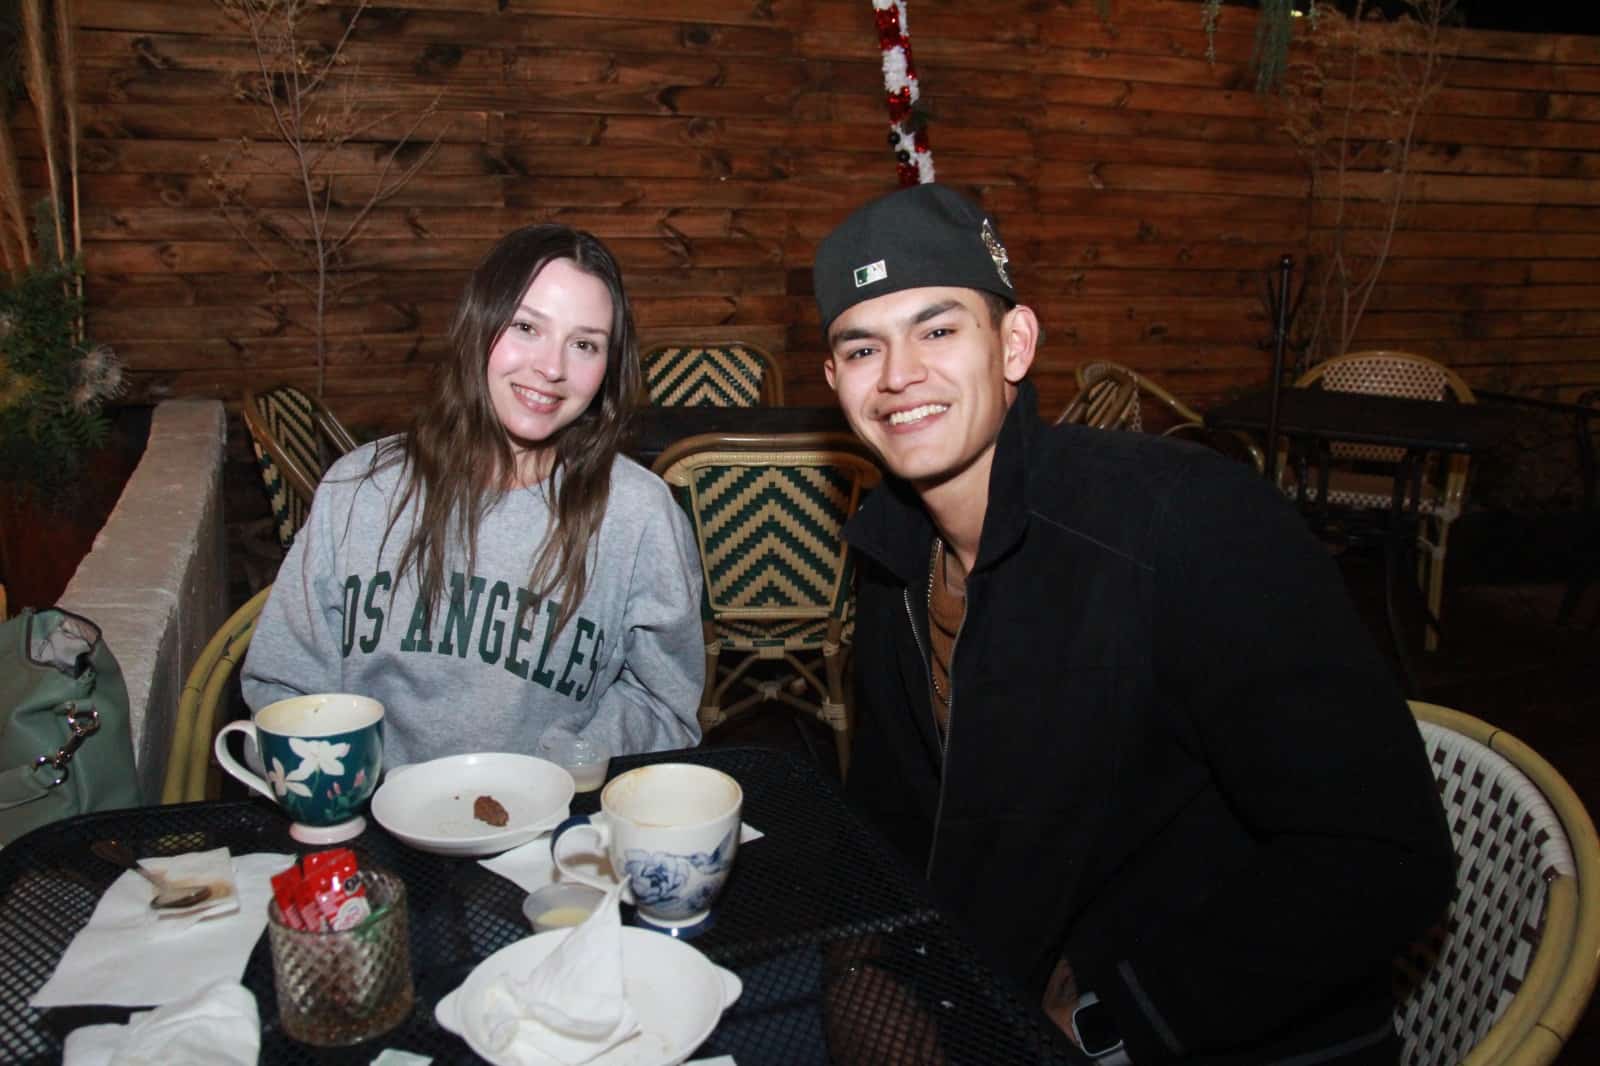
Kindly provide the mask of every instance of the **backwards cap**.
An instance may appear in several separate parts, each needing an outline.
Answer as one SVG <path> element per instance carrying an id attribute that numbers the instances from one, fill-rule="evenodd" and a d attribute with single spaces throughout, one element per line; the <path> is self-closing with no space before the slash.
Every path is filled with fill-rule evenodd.
<path id="1" fill-rule="evenodd" d="M 838 315 L 858 303 L 893 292 L 922 287 L 962 287 L 993 293 L 1014 304 L 1017 299 L 1008 268 L 1009 257 L 993 222 L 974 202 L 947 186 L 930 183 L 902 189 L 863 205 L 827 236 L 818 248 L 813 269 L 814 290 L 825 334 Z"/>

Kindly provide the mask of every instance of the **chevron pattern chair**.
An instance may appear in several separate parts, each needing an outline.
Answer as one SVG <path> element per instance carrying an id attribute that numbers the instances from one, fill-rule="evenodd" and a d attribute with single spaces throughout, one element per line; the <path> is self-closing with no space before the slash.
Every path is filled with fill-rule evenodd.
<path id="1" fill-rule="evenodd" d="M 246 391 L 241 409 L 272 509 L 273 530 L 282 549 L 287 551 L 307 516 L 318 483 L 330 462 L 357 447 L 352 435 L 326 407 L 291 385 L 280 385 L 260 393 Z"/>
<path id="2" fill-rule="evenodd" d="M 1472 389 L 1451 369 L 1431 359 L 1404 351 L 1372 351 L 1349 353 L 1316 365 L 1298 379 L 1295 386 L 1460 403 L 1476 403 Z M 1443 579 L 1450 527 L 1462 510 L 1468 474 L 1468 456 L 1456 455 L 1439 462 L 1436 455 L 1424 471 L 1421 491 L 1415 505 L 1420 521 L 1417 536 L 1419 582 L 1425 591 L 1429 612 L 1435 621 L 1441 618 Z M 1393 506 L 1393 468 L 1402 460 L 1403 449 L 1363 444 L 1333 443 L 1327 504 L 1356 511 L 1388 512 Z M 1424 633 L 1425 648 L 1431 652 L 1437 648 L 1438 634 L 1431 624 Z M 1318 494 L 1309 477 L 1305 497 L 1315 502 Z M 1295 484 L 1288 482 L 1284 490 L 1295 494 Z"/>
<path id="3" fill-rule="evenodd" d="M 841 434 L 745 435 L 706 434 L 681 440 L 664 452 L 654 465 L 692 521 L 702 563 L 706 679 L 698 718 L 705 732 L 762 701 L 778 701 L 815 715 L 835 731 L 841 774 L 847 770 L 852 726 L 843 677 L 853 621 L 853 574 L 841 527 L 881 476 L 875 461 L 852 436 Z"/>
<path id="4" fill-rule="evenodd" d="M 652 347 L 641 356 L 649 402 L 657 406 L 777 406 L 783 404 L 783 383 L 780 369 L 768 353 L 753 344 L 736 341 L 725 343 L 689 344 L 665 344 Z"/>
<path id="5" fill-rule="evenodd" d="M 1431 935 L 1395 961 L 1396 1027 L 1403 1040 L 1403 1066 L 1543 1066 L 1555 1060 L 1586 1008 L 1600 972 L 1600 839 L 1580 800 L 1557 770 L 1521 741 L 1472 716 L 1436 704 L 1411 703 L 1431 762 L 1458 856 L 1456 896 L 1444 920 Z"/>

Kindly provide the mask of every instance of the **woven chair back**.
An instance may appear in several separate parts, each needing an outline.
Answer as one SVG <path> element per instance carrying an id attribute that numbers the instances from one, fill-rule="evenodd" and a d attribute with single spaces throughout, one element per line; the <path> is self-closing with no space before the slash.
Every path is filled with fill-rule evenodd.
<path id="1" fill-rule="evenodd" d="M 1352 353 L 1329 360 L 1307 371 L 1296 384 L 1307 387 L 1319 387 L 1336 391 L 1437 401 L 1476 402 L 1469 387 L 1448 368 L 1432 360 L 1406 352 L 1373 351 Z M 1401 448 L 1335 442 L 1331 451 L 1336 458 L 1353 462 L 1398 463 L 1404 454 Z"/>
<path id="2" fill-rule="evenodd" d="M 1078 369 L 1079 391 L 1057 419 L 1057 424 L 1077 424 L 1100 429 L 1142 431 L 1138 377 L 1134 372 L 1112 363 L 1090 363 Z"/>
<path id="3" fill-rule="evenodd" d="M 355 446 L 347 431 L 326 409 L 293 385 L 280 385 L 260 393 L 246 392 L 244 407 L 244 418 L 271 506 L 274 534 L 285 552 L 306 520 L 316 487 L 330 462 Z"/>
<path id="4" fill-rule="evenodd" d="M 1433 768 L 1458 857 L 1456 896 L 1444 921 L 1426 938 L 1396 960 L 1396 1024 L 1403 1041 L 1403 1066 L 1442 1066 L 1466 1061 L 1511 1007 L 1543 937 L 1564 934 L 1545 925 L 1549 882 L 1576 875 L 1573 853 L 1561 821 L 1539 788 L 1514 763 L 1481 742 L 1444 726 L 1425 720 L 1417 722 Z"/>
<path id="5" fill-rule="evenodd" d="M 849 438 L 830 435 L 775 435 L 728 447 L 727 438 L 705 437 L 703 448 L 683 444 L 666 454 L 658 468 L 691 518 L 701 552 L 707 615 L 729 620 L 812 620 L 844 616 L 851 591 L 849 556 L 841 529 L 865 494 L 881 478 L 877 465 Z"/>
<path id="6" fill-rule="evenodd" d="M 783 404 L 781 374 L 772 358 L 760 348 L 742 341 L 724 344 L 686 345 L 660 345 L 646 352 L 641 358 L 649 402 L 656 406 L 702 406 L 741 407 Z"/>
<path id="7" fill-rule="evenodd" d="M 270 585 L 254 595 L 225 622 L 211 638 L 191 668 L 180 696 L 163 782 L 162 803 L 192 802 L 220 796 L 220 771 L 213 767 L 212 747 L 236 667 L 244 659 L 260 613 L 270 595 Z"/>

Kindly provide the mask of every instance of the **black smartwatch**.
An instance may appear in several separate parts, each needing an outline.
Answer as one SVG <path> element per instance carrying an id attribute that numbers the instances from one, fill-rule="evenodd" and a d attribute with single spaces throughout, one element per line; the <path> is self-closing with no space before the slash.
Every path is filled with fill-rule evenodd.
<path id="1" fill-rule="evenodd" d="M 1085 992 L 1080 997 L 1071 1015 L 1072 1036 L 1084 1053 L 1104 1066 L 1119 1066 L 1130 1062 L 1123 1048 L 1123 1043 L 1109 1008 L 1094 992 Z"/>

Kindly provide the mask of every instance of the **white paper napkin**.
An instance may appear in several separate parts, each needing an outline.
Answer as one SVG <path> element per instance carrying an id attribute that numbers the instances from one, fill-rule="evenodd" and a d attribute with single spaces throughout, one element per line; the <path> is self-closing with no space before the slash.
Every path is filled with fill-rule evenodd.
<path id="1" fill-rule="evenodd" d="M 531 892 L 560 880 L 571 880 L 556 869 L 551 852 L 549 835 L 545 834 L 530 842 L 490 858 L 480 860 L 480 864 L 491 871 L 510 880 L 526 891 Z M 759 839 L 766 834 L 746 823 L 741 823 L 740 838 L 741 846 Z M 604 867 L 592 866 L 591 873 L 606 880 L 613 879 L 607 862 Z"/>
<path id="2" fill-rule="evenodd" d="M 166 908 L 155 913 L 164 921 L 189 924 L 237 912 L 239 904 L 231 856 L 227 848 L 219 848 L 204 852 L 195 852 L 169 857 L 155 857 L 139 860 L 141 866 L 163 877 L 174 888 L 205 885 L 213 890 L 208 898 L 187 908 Z M 144 897 L 147 911 L 149 899 L 156 893 L 154 886 L 131 870 L 123 878 L 132 878 Z M 117 893 L 119 904 L 126 899 L 126 893 Z M 142 919 L 142 913 L 131 917 Z M 119 924 L 127 923 L 119 918 Z"/>
<path id="3" fill-rule="evenodd" d="M 621 928 L 618 885 L 585 921 L 578 925 L 525 979 L 509 976 L 492 981 L 484 991 L 483 1014 L 490 1046 L 499 1053 L 516 1047 L 520 1062 L 526 1049 L 565 1064 L 585 1063 L 641 1031 L 637 1015 L 626 999 L 623 981 Z"/>
<path id="4" fill-rule="evenodd" d="M 236 981 L 217 981 L 189 996 L 153 1010 L 134 1013 L 126 1025 L 111 1024 L 82 1027 L 68 1034 L 63 1049 L 63 1066 L 256 1066 L 260 1044 L 260 1022 L 254 995 Z"/>
<path id="5" fill-rule="evenodd" d="M 432 1057 L 398 1049 L 386 1048 L 378 1056 L 371 1060 L 370 1066 L 427 1066 L 433 1062 Z"/>
<path id="6" fill-rule="evenodd" d="M 85 928 L 71 941 L 51 977 L 28 1002 L 34 1008 L 89 1004 L 124 1006 L 160 1006 L 195 996 L 218 980 L 237 982 L 241 978 L 252 949 L 266 926 L 271 877 L 293 863 L 294 856 L 261 852 L 232 859 L 237 909 L 232 913 L 216 918 L 164 919 L 149 907 L 149 883 L 129 870 L 106 890 Z"/>

